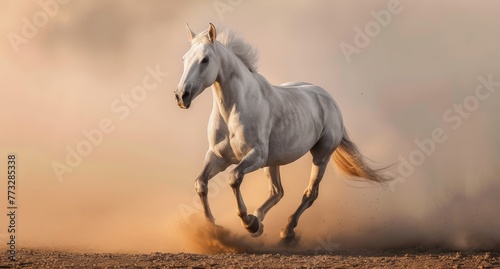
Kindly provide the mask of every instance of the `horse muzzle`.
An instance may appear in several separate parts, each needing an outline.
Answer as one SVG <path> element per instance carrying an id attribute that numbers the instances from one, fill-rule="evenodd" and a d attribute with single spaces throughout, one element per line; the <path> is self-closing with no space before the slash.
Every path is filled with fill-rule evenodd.
<path id="1" fill-rule="evenodd" d="M 180 94 L 176 92 L 175 95 L 176 100 L 179 107 L 184 109 L 188 109 L 191 103 L 191 93 L 188 91 L 184 91 Z"/>

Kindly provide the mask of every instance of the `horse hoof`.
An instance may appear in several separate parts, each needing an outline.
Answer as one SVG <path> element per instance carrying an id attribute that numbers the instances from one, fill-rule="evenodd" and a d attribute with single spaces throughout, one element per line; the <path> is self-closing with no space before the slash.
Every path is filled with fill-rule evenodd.
<path id="1" fill-rule="evenodd" d="M 243 222 L 243 225 L 245 229 L 247 229 L 248 232 L 252 234 L 258 232 L 260 225 L 260 221 L 253 215 L 249 214 L 248 216 L 250 219 L 250 221 L 246 223 L 247 222 Z"/>
<path id="2" fill-rule="evenodd" d="M 295 237 L 295 232 L 293 231 L 289 232 L 285 229 L 284 229 L 280 232 L 280 236 L 283 242 L 284 241 L 289 241 L 294 239 Z"/>
<path id="3" fill-rule="evenodd" d="M 259 222 L 259 226 L 258 231 L 254 233 L 250 233 L 251 236 L 255 238 L 256 238 L 262 235 L 263 234 L 264 226 L 261 222 Z"/>
<path id="4" fill-rule="evenodd" d="M 299 238 L 296 237 L 294 232 L 293 232 L 290 234 L 284 234 L 283 230 L 280 235 L 281 239 L 280 241 L 280 245 L 284 247 L 293 247 L 297 245 L 299 241 Z"/>

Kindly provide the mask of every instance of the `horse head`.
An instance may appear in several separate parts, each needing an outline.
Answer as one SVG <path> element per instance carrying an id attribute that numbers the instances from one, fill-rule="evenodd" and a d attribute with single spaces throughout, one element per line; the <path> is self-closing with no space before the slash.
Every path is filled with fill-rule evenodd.
<path id="1" fill-rule="evenodd" d="M 216 30 L 213 24 L 210 23 L 208 30 L 196 35 L 186 23 L 186 30 L 188 34 L 188 38 L 191 43 L 191 47 L 183 57 L 184 70 L 176 90 L 174 91 L 176 100 L 180 108 L 186 109 L 190 107 L 192 101 L 208 87 L 214 83 L 217 77 L 219 68 L 219 62 L 215 51 L 216 35 Z"/>

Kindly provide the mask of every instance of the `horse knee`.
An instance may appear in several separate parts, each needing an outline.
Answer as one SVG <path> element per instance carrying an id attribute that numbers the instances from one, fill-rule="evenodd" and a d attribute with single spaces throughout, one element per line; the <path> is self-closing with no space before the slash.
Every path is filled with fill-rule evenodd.
<path id="1" fill-rule="evenodd" d="M 272 191 L 271 194 L 272 197 L 274 202 L 272 203 L 275 204 L 276 204 L 283 198 L 284 194 L 283 190 L 280 190 L 276 192 L 274 191 Z"/>
<path id="2" fill-rule="evenodd" d="M 317 198 L 319 193 L 318 188 L 308 189 L 310 188 L 306 189 L 303 195 L 302 201 L 310 203 L 308 204 L 308 208 Z"/>
<path id="3" fill-rule="evenodd" d="M 277 192 L 272 191 L 271 193 L 270 200 L 272 204 L 272 206 L 276 205 L 282 198 L 284 196 L 283 191 Z"/>
<path id="4" fill-rule="evenodd" d="M 236 189 L 234 188 L 239 188 L 242 182 L 243 177 L 240 172 L 233 171 L 230 176 L 229 184 L 231 188 Z"/>
<path id="5" fill-rule="evenodd" d="M 207 183 L 200 179 L 196 179 L 198 180 L 195 180 L 195 189 L 198 194 L 198 195 L 202 196 L 206 196 L 208 194 L 208 190 Z"/>
<path id="6" fill-rule="evenodd" d="M 281 189 L 278 191 L 278 201 L 282 199 L 284 196 L 284 192 L 283 188 L 279 188 Z"/>

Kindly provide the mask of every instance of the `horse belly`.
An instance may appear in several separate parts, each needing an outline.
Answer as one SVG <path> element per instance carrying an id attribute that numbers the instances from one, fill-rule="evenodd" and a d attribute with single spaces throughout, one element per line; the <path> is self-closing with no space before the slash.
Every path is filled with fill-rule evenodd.
<path id="1" fill-rule="evenodd" d="M 298 159 L 304 155 L 317 143 L 318 139 L 318 135 L 312 133 L 307 133 L 295 134 L 287 134 L 279 133 L 271 134 L 269 145 L 268 162 L 267 160 L 266 166 L 284 165 L 293 162 Z"/>
<path id="2" fill-rule="evenodd" d="M 269 165 L 283 165 L 294 161 L 298 159 L 308 152 L 319 140 L 325 127 L 323 124 L 324 120 L 324 116 L 322 112 L 322 108 L 315 102 L 314 94 L 301 93 L 301 99 L 291 95 L 289 100 L 286 100 L 281 107 L 277 107 L 277 111 L 270 135 L 268 161 Z"/>
<path id="3" fill-rule="evenodd" d="M 275 89 L 280 95 L 280 100 L 274 107 L 272 130 L 270 135 L 268 165 L 283 165 L 294 161 L 300 158 L 314 147 L 322 136 L 335 130 L 341 130 L 342 119 L 334 100 L 328 92 L 321 88 L 307 83 L 296 82 L 284 84 L 287 87 L 275 87 Z"/>

